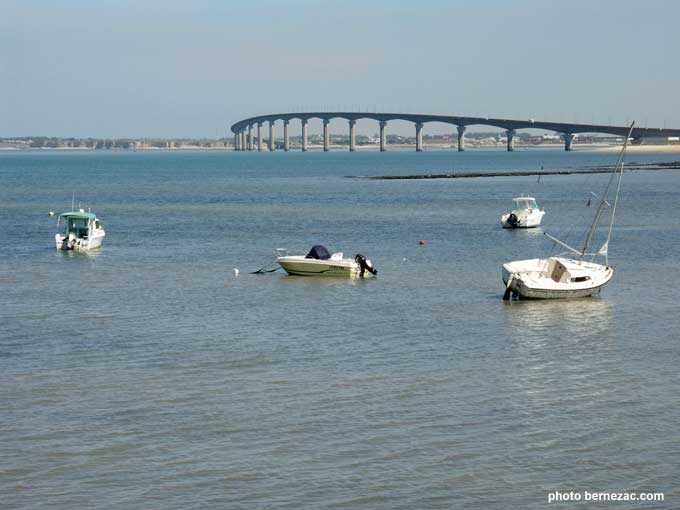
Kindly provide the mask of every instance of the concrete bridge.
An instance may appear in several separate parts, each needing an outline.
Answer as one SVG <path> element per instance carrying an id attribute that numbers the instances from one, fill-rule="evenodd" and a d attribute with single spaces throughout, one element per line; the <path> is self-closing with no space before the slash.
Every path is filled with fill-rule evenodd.
<path id="1" fill-rule="evenodd" d="M 380 151 L 386 151 L 386 131 L 388 121 L 393 120 L 409 121 L 415 123 L 416 151 L 422 151 L 422 128 L 426 122 L 439 122 L 457 126 L 459 152 L 465 150 L 465 141 L 464 134 L 468 126 L 473 125 L 491 126 L 506 130 L 507 150 L 513 152 L 516 131 L 520 129 L 539 129 L 553 131 L 563 136 L 565 151 L 571 151 L 574 134 L 589 133 L 600 133 L 626 137 L 630 127 L 623 126 L 566 123 L 529 120 L 455 116 L 391 113 L 347 112 L 308 112 L 306 113 L 284 113 L 251 117 L 235 123 L 230 129 L 234 134 L 234 150 L 264 150 L 263 125 L 267 122 L 269 129 L 268 150 L 275 151 L 274 138 L 274 129 L 276 121 L 281 121 L 283 125 L 284 150 L 288 151 L 290 146 L 289 141 L 288 128 L 290 121 L 296 119 L 301 122 L 302 132 L 302 152 L 308 149 L 307 136 L 307 124 L 310 119 L 319 118 L 323 123 L 323 142 L 324 152 L 329 150 L 330 137 L 328 126 L 331 119 L 341 118 L 347 120 L 349 125 L 350 151 L 355 151 L 355 124 L 358 119 L 371 119 L 379 122 L 380 134 Z M 680 129 L 652 128 L 635 127 L 631 135 L 634 140 L 650 137 L 680 137 Z M 257 141 L 254 140 L 254 129 L 257 129 Z"/>

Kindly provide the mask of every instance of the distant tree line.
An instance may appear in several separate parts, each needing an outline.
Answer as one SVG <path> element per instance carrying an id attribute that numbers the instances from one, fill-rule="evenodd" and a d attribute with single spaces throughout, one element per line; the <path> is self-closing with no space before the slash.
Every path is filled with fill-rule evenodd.
<path id="1" fill-rule="evenodd" d="M 108 149 L 118 148 L 121 149 L 129 149 L 132 145 L 133 141 L 128 139 L 103 139 L 87 138 L 83 139 L 79 138 L 41 137 L 31 137 L 29 138 L 15 138 L 12 140 L 24 140 L 28 141 L 28 146 L 32 148 L 61 148 L 65 147 L 72 148 L 85 148 Z"/>
<path id="2" fill-rule="evenodd" d="M 158 148 L 203 147 L 201 148 L 222 147 L 229 145 L 225 139 L 154 139 L 150 138 L 138 139 L 125 138 L 117 139 L 110 139 L 63 137 L 49 137 L 39 136 L 37 137 L 22 137 L 0 138 L 0 142 L 11 143 L 20 146 L 35 148 L 72 148 L 95 149 L 113 149 Z"/>

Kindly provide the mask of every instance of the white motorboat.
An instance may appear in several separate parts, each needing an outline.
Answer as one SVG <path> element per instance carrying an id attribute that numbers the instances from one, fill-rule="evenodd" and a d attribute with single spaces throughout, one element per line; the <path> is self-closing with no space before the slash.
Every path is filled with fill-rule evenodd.
<path id="1" fill-rule="evenodd" d="M 583 248 L 578 250 L 546 233 L 545 235 L 572 254 L 572 259 L 559 255 L 543 259 L 533 259 L 504 263 L 502 270 L 502 277 L 506 287 L 503 299 L 507 301 L 510 297 L 543 299 L 588 297 L 601 290 L 613 277 L 613 269 L 608 262 L 608 251 L 623 174 L 623 159 L 630 133 L 624 142 L 623 147 L 596 212 L 595 217 L 587 233 Z M 596 231 L 605 211 L 605 206 L 612 209 L 606 238 L 600 249 L 593 253 L 589 252 Z M 612 204 L 607 200 L 613 186 L 616 181 L 615 197 Z M 592 261 L 597 257 L 604 257 L 604 265 Z M 630 129 L 632 133 L 634 122 Z"/>
<path id="2" fill-rule="evenodd" d="M 56 250 L 72 250 L 85 251 L 94 249 L 100 247 L 105 236 L 105 232 L 102 224 L 93 212 L 85 212 L 82 208 L 78 211 L 74 211 L 62 213 L 58 218 L 57 225 L 57 232 L 55 236 Z"/>
<path id="3" fill-rule="evenodd" d="M 537 204 L 535 198 L 526 196 L 527 197 L 517 197 L 512 199 L 513 205 L 512 212 L 502 215 L 501 222 L 503 228 L 530 228 L 539 226 L 546 211 L 540 209 Z"/>
<path id="4" fill-rule="evenodd" d="M 353 258 L 344 258 L 342 252 L 330 254 L 324 246 L 315 245 L 307 255 L 287 255 L 283 249 L 277 250 L 278 254 L 276 261 L 289 275 L 302 276 L 315 276 L 361 278 L 377 275 L 377 270 L 373 267 L 371 262 L 359 253 Z"/>

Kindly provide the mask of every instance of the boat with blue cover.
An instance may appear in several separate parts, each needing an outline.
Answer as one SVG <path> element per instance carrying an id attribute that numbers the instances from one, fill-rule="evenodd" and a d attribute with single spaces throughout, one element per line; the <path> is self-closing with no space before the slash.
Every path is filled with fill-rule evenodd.
<path id="1" fill-rule="evenodd" d="M 323 245 L 314 245 L 307 255 L 287 255 L 286 250 L 281 249 L 277 250 L 278 255 L 276 261 L 289 275 L 302 276 L 314 276 L 360 278 L 378 275 L 370 260 L 358 253 L 354 258 L 344 258 L 343 252 L 331 253 Z"/>

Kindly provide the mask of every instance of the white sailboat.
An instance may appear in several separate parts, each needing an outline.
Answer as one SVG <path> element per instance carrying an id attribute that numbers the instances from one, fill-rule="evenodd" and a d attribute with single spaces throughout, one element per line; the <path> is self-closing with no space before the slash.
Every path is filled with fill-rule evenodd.
<path id="1" fill-rule="evenodd" d="M 542 259 L 531 259 L 504 263 L 502 269 L 502 277 L 506 287 L 503 299 L 520 298 L 546 299 L 588 297 L 601 290 L 613 277 L 613 269 L 608 262 L 608 248 L 613 226 L 623 174 L 623 160 L 629 138 L 633 128 L 633 123 L 627 136 L 592 223 L 587 233 L 583 248 L 579 250 L 546 233 L 545 235 L 572 254 L 572 259 L 560 255 Z M 606 239 L 600 249 L 595 252 L 589 252 L 594 235 L 604 215 L 605 207 L 611 207 L 611 215 Z M 617 181 L 613 205 L 608 202 L 608 197 L 615 181 Z M 604 257 L 604 265 L 594 262 L 595 257 Z"/>

